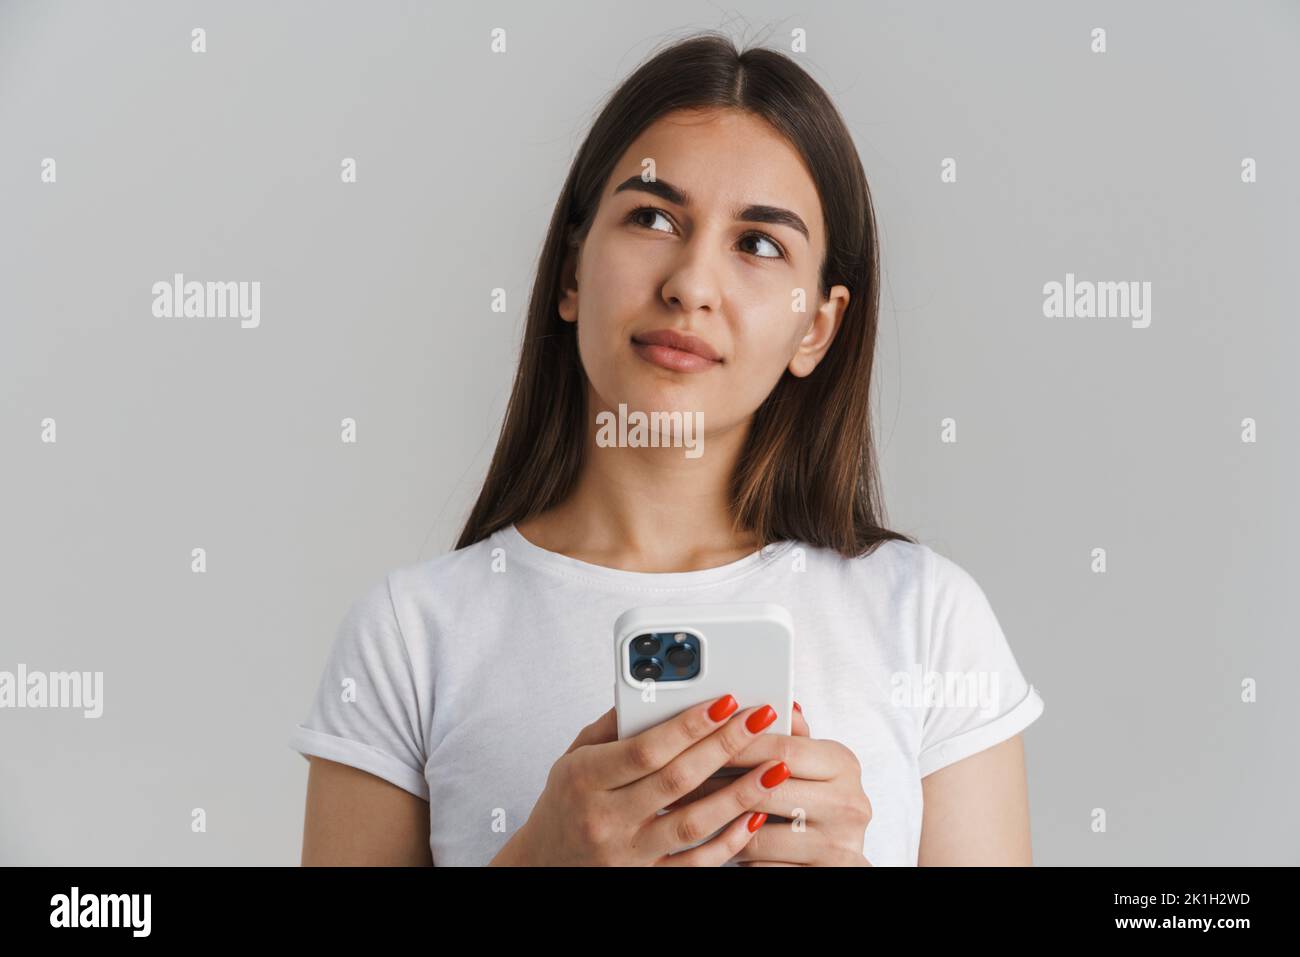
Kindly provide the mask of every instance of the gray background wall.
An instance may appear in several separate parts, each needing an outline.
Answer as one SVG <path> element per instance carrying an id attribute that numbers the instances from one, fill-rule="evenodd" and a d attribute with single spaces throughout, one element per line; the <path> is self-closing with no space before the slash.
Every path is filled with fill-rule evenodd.
<path id="1" fill-rule="evenodd" d="M 1296 236 L 1300 4 L 936 3 L 550 4 L 0 3 L 0 495 L 1 669 L 104 671 L 104 716 L 57 710 L 0 710 L 0 861 L 17 864 L 294 864 L 299 856 L 306 764 L 285 742 L 309 702 L 341 613 L 390 568 L 449 549 L 488 462 L 510 382 L 532 267 L 568 163 L 599 102 L 660 40 L 711 27 L 787 49 L 792 28 L 808 31 L 802 62 L 835 98 L 857 140 L 879 213 L 885 266 L 876 408 L 891 523 L 962 563 L 983 586 L 1047 712 L 1027 733 L 1035 853 L 1038 864 L 1300 864 L 1294 677 L 1300 663 L 1291 604 L 1297 572 Z M 151 285 L 177 272 L 198 280 L 261 281 L 261 324 L 153 318 Z M 1152 322 L 1044 318 L 1042 285 L 1070 272 L 1082 279 L 1152 282 Z M 489 53 L 491 28 L 507 29 L 508 53 Z M 339 421 L 355 417 L 360 441 L 340 443 Z M 358 183 L 340 183 L 340 160 L 357 158 Z M 939 162 L 956 157 L 958 182 L 940 183 Z M 207 29 L 207 53 L 190 53 L 191 28 Z M 1107 28 L 1108 52 L 1090 52 L 1091 29 Z M 508 290 L 508 312 L 489 311 L 492 288 Z M 207 548 L 208 572 L 190 572 L 194 546 Z M 39 181 L 44 157 L 57 160 L 57 184 Z M 39 440 L 44 417 L 57 419 L 57 444 Z M 940 442 L 942 418 L 956 419 L 958 442 Z M 1241 182 L 1242 158 L 1256 158 L 1258 182 Z M 206 809 L 207 833 L 190 832 L 193 807 Z M 1089 569 L 1094 547 L 1107 549 L 1108 572 Z M 1244 417 L 1258 421 L 1258 442 L 1240 440 Z M 1107 832 L 1091 831 L 1092 809 L 1107 810 Z M 1246 678 L 1258 681 L 1258 701 L 1240 700 Z"/>

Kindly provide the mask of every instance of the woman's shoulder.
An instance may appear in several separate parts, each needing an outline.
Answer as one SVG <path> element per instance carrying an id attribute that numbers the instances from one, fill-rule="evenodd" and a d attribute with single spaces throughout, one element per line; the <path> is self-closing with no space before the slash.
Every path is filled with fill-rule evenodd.
<path id="1" fill-rule="evenodd" d="M 497 544 L 494 536 L 489 536 L 471 545 L 425 559 L 392 566 L 385 576 L 387 584 L 395 596 L 406 596 L 440 594 L 463 594 L 465 589 L 482 584 L 485 578 L 493 573 L 494 553 Z"/>
<path id="2" fill-rule="evenodd" d="M 347 617 L 353 620 L 392 620 L 403 607 L 425 606 L 430 602 L 443 605 L 449 600 L 481 596 L 486 576 L 492 573 L 494 543 L 491 536 L 469 546 L 426 559 L 390 565 L 385 573 L 375 574 L 351 597 Z"/>
<path id="3" fill-rule="evenodd" d="M 898 539 L 886 539 L 877 543 L 870 549 L 853 559 L 847 559 L 855 569 L 877 575 L 883 568 L 907 577 L 920 578 L 939 586 L 962 585 L 972 578 L 966 568 L 943 551 L 923 542 Z"/>
<path id="4" fill-rule="evenodd" d="M 917 541 L 898 539 L 883 539 L 855 557 L 846 557 L 834 549 L 814 546 L 801 542 L 791 542 L 791 560 L 851 579 L 854 585 L 870 586 L 874 591 L 884 588 L 894 591 L 917 590 L 933 599 L 948 594 L 969 594 L 980 588 L 972 574 L 960 563 L 928 544 Z"/>
<path id="5" fill-rule="evenodd" d="M 838 568 L 843 574 L 869 577 L 874 580 L 889 577 L 905 580 L 919 580 L 928 576 L 936 553 L 926 544 L 900 539 L 882 539 L 855 556 L 849 557 L 832 548 L 815 546 L 800 541 L 790 542 L 790 553 L 796 561 L 801 558 L 810 563 L 814 562 L 825 568 Z"/>

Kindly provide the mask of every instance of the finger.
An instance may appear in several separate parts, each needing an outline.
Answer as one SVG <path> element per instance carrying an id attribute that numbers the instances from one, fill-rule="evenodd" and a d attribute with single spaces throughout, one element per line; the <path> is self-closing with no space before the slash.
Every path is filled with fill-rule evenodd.
<path id="1" fill-rule="evenodd" d="M 629 785 L 657 772 L 681 754 L 727 726 L 729 718 L 737 713 L 737 702 L 730 694 L 718 699 L 697 704 L 635 735 L 622 739 L 593 745 L 591 757 L 595 768 L 594 784 L 609 791 Z M 658 809 L 661 805 L 645 810 L 647 815 Z"/>
<path id="2" fill-rule="evenodd" d="M 792 713 L 792 727 L 791 734 L 806 737 L 810 737 L 810 728 L 805 716 L 796 700 Z"/>
<path id="3" fill-rule="evenodd" d="M 749 811 L 760 810 L 759 805 L 770 798 L 773 792 L 788 778 L 789 770 L 779 761 L 760 766 L 737 778 L 720 791 L 698 801 L 658 817 L 643 828 L 651 848 L 663 848 L 665 853 L 687 847 L 713 833 L 737 816 Z"/>
<path id="4" fill-rule="evenodd" d="M 726 767 L 752 768 L 763 761 L 778 758 L 784 760 L 793 767 L 790 754 L 781 752 L 779 748 L 770 748 L 766 746 L 771 744 L 767 737 L 780 737 L 769 732 L 758 739 L 765 747 L 756 753 L 752 748 L 728 760 Z M 718 778 L 710 777 L 694 790 L 666 806 L 670 810 L 677 806 L 694 801 L 725 786 L 731 781 L 729 777 Z M 799 737 L 809 737 L 809 727 L 800 709 L 793 709 L 792 729 Z"/>
<path id="5" fill-rule="evenodd" d="M 625 788 L 634 808 L 645 818 L 687 794 L 705 781 L 752 741 L 764 735 L 775 719 L 775 711 L 767 705 L 739 710 L 715 733 L 696 743 L 655 771 Z M 728 782 L 743 780 L 742 774 L 727 777 Z M 722 826 L 723 820 L 719 820 L 715 827 Z M 751 767 L 761 762 L 752 762 Z"/>
<path id="6" fill-rule="evenodd" d="M 737 866 L 756 867 L 790 867 L 811 866 L 809 865 L 800 863 L 777 861 L 761 861 L 741 860 L 737 862 Z"/>
<path id="7" fill-rule="evenodd" d="M 796 810 L 804 824 L 832 820 L 841 801 L 841 790 L 837 781 L 819 781 L 803 779 L 793 774 L 773 789 L 768 796 L 752 806 L 750 810 L 766 812 L 769 816 L 767 824 L 789 822 Z M 663 808 L 667 814 L 690 806 L 728 786 L 730 780 L 709 779 L 691 793 Z"/>
<path id="8" fill-rule="evenodd" d="M 660 858 L 654 866 L 703 866 L 712 867 L 721 866 L 736 856 L 743 848 L 763 822 L 762 817 L 755 821 L 753 813 L 744 813 L 731 823 L 726 830 L 710 840 L 696 847 Z"/>
<path id="9" fill-rule="evenodd" d="M 720 778 L 710 777 L 689 793 L 665 806 L 665 810 L 672 810 L 682 805 L 694 802 L 727 786 L 734 781 L 734 777 Z"/>
<path id="10" fill-rule="evenodd" d="M 799 831 L 787 825 L 770 823 L 760 827 L 753 838 L 736 854 L 736 863 L 741 866 L 763 862 L 783 862 L 789 864 L 832 866 L 871 866 L 859 848 L 855 852 L 834 841 L 826 830 L 811 826 Z"/>
<path id="11" fill-rule="evenodd" d="M 689 793 L 665 806 L 663 810 L 669 811 L 701 799 L 726 787 L 735 781 L 735 775 L 726 777 L 709 777 Z M 800 784 L 800 779 L 793 776 L 782 785 L 782 794 L 790 792 L 793 787 Z M 816 795 L 819 791 L 801 788 L 798 793 L 802 795 Z M 759 809 L 767 811 L 773 820 L 777 819 L 771 808 L 764 807 Z M 824 786 L 826 782 L 817 782 L 817 786 Z"/>
<path id="12" fill-rule="evenodd" d="M 582 729 L 564 754 L 571 753 L 579 747 L 601 743 L 617 741 L 617 720 L 615 708 L 611 708 L 593 722 Z"/>
<path id="13" fill-rule="evenodd" d="M 841 746 L 833 740 L 791 735 L 774 734 L 769 732 L 756 737 L 747 748 L 730 759 L 725 766 L 752 767 L 769 760 L 783 760 L 791 767 L 793 775 L 812 780 L 829 780 L 843 773 L 845 757 Z"/>
<path id="14" fill-rule="evenodd" d="M 735 865 L 743 867 L 800 867 L 823 866 L 846 867 L 869 867 L 873 866 L 865 856 L 842 849 L 831 851 L 829 859 L 815 862 L 795 862 L 760 860 L 737 860 Z"/>
<path id="15" fill-rule="evenodd" d="M 763 862 L 783 862 L 787 864 L 804 864 L 817 862 L 819 851 L 825 843 L 824 835 L 812 826 L 797 831 L 788 824 L 772 823 L 770 818 L 759 828 L 752 839 L 736 853 L 736 864 L 746 866 Z"/>

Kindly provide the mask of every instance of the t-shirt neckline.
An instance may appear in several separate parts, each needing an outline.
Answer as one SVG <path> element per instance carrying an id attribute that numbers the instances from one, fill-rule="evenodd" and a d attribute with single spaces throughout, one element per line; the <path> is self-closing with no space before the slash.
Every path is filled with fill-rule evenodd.
<path id="1" fill-rule="evenodd" d="M 655 590 L 685 588 L 722 583 L 740 578 L 768 565 L 782 555 L 794 543 L 788 540 L 769 544 L 740 559 L 718 566 L 682 572 L 645 572 L 620 569 L 591 563 L 548 550 L 528 540 L 513 523 L 498 530 L 491 537 L 509 548 L 512 554 L 530 564 L 564 575 L 624 587 Z"/>

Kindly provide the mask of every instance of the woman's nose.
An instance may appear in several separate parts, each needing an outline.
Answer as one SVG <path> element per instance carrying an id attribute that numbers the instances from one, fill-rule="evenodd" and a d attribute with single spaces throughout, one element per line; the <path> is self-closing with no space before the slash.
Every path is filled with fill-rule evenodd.
<path id="1" fill-rule="evenodd" d="M 672 265 L 672 271 L 663 288 L 663 297 L 668 303 L 680 306 L 685 312 L 692 313 L 704 307 L 716 313 L 721 303 L 720 280 L 722 260 L 715 243 L 711 243 L 703 237 L 696 236 L 682 245 L 680 253 Z"/>

